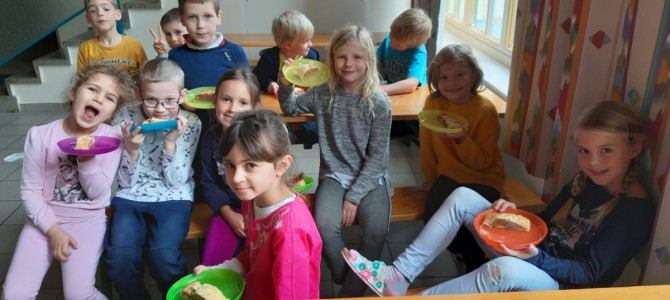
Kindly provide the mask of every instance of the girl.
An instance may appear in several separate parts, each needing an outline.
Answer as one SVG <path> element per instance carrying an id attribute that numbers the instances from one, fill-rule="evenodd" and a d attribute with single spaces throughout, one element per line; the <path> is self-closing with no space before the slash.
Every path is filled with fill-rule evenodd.
<path id="1" fill-rule="evenodd" d="M 238 238 L 246 236 L 243 219 L 240 213 L 240 200 L 226 182 L 221 158 L 217 150 L 220 137 L 231 124 L 233 117 L 239 112 L 261 108 L 258 80 L 248 68 L 235 68 L 224 73 L 216 86 L 215 116 L 221 126 L 213 126 L 204 134 L 200 147 L 202 173 L 200 182 L 204 199 L 216 214 L 211 220 L 209 229 L 205 239 L 202 257 L 202 265 L 215 265 L 233 257 L 235 251 L 238 245 Z"/>
<path id="2" fill-rule="evenodd" d="M 21 197 L 28 217 L 20 234 L 3 288 L 4 299 L 36 299 L 43 278 L 54 258 L 61 262 L 64 299 L 108 299 L 94 287 L 96 269 L 103 247 L 103 239 L 106 228 L 105 208 L 110 204 L 111 186 L 120 160 L 121 148 L 95 156 L 74 156 L 66 154 L 57 146 L 57 142 L 66 138 L 87 135 L 121 138 L 120 129 L 104 124 L 123 101 L 133 99 L 133 85 L 126 73 L 105 65 L 89 65 L 76 74 L 67 95 L 71 104 L 70 113 L 66 118 L 54 121 L 48 124 L 34 127 L 29 130 L 25 144 L 21 188 Z"/>
<path id="3" fill-rule="evenodd" d="M 499 254 L 478 238 L 479 243 L 492 260 L 474 271 L 426 290 L 420 294 L 448 294 L 526 290 L 547 290 L 609 286 L 616 281 L 628 262 L 646 243 L 650 236 L 655 213 L 653 203 L 637 178 L 637 170 L 645 136 L 645 129 L 640 118 L 625 104 L 607 101 L 598 103 L 584 112 L 577 122 L 574 138 L 580 170 L 540 215 L 549 228 L 548 237 L 537 247 L 531 244 L 525 250 L 512 250 L 502 245 L 505 254 Z M 385 278 L 375 291 L 380 295 L 404 295 L 411 281 L 452 241 L 458 228 L 464 224 L 474 234 L 474 217 L 488 208 L 503 211 L 516 205 L 501 199 L 490 205 L 483 197 L 468 188 L 459 188 L 451 194 L 415 240 L 390 266 L 380 266 L 380 272 Z M 358 272 L 369 270 L 371 263 L 354 251 L 342 252 L 350 264 L 361 267 Z M 366 282 L 375 281 L 370 277 Z"/>
<path id="4" fill-rule="evenodd" d="M 300 195 L 293 192 L 291 188 L 293 182 L 287 174 L 292 163 L 289 136 L 281 117 L 271 111 L 259 110 L 238 113 L 222 137 L 220 145 L 220 155 L 224 157 L 225 175 L 228 184 L 243 203 L 242 208 L 247 236 L 244 250 L 236 257 L 211 268 L 223 268 L 237 271 L 244 277 L 247 284 L 242 299 L 315 299 L 319 297 L 320 266 L 322 243 L 309 209 Z M 207 267 L 201 265 L 194 268 L 194 273 L 198 274 Z"/>
<path id="5" fill-rule="evenodd" d="M 348 25 L 338 30 L 332 38 L 328 64 L 333 73 L 326 84 L 310 89 L 299 97 L 292 94 L 293 88 L 281 73 L 279 80 L 280 84 L 279 99 L 283 112 L 288 115 L 312 113 L 316 116 L 321 158 L 319 180 L 314 207 L 316 223 L 324 242 L 324 256 L 334 282 L 342 285 L 339 297 L 362 296 L 365 288 L 348 269 L 339 252 L 345 246 L 341 236 L 341 226 L 350 226 L 357 218 L 361 232 L 360 252 L 372 257 L 380 257 L 389 227 L 391 186 L 387 170 L 389 154 L 389 138 L 391 122 L 390 101 L 379 88 L 379 78 L 376 67 L 375 51 L 370 33 L 363 26 Z"/>
<path id="6" fill-rule="evenodd" d="M 437 54 L 431 63 L 428 72 L 429 89 L 430 93 L 424 104 L 424 110 L 442 110 L 455 113 L 467 119 L 469 125 L 460 134 L 445 134 L 433 132 L 424 127 L 420 127 L 420 164 L 425 179 L 423 189 L 428 192 L 424 212 L 424 223 L 427 223 L 447 197 L 458 187 L 468 187 L 490 202 L 499 199 L 505 178 L 505 171 L 501 152 L 497 145 L 500 131 L 498 114 L 491 101 L 478 93 L 482 90 L 483 73 L 468 45 L 448 45 Z M 467 272 L 474 270 L 485 262 L 485 256 L 470 233 L 462 228 L 454 241 L 448 249 L 462 258 Z"/>

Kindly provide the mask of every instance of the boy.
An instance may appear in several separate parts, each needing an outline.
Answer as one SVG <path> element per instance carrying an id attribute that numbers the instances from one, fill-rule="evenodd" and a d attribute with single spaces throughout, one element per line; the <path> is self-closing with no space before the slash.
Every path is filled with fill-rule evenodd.
<path id="1" fill-rule="evenodd" d="M 404 11 L 391 23 L 390 33 L 378 47 L 376 53 L 379 71 L 386 84 L 381 87 L 388 95 L 400 94 L 413 92 L 419 86 L 426 84 L 427 56 L 425 44 L 431 33 L 432 27 L 432 22 L 426 13 L 421 9 L 415 8 Z"/>
<path id="2" fill-rule="evenodd" d="M 79 71 L 88 64 L 95 63 L 99 63 L 111 65 L 121 70 L 126 71 L 133 80 L 137 80 L 137 75 L 140 67 L 147 59 L 143 47 L 139 41 L 130 37 L 120 34 L 116 28 L 116 22 L 121 19 L 121 12 L 116 5 L 116 0 L 84 0 L 85 4 L 87 22 L 95 27 L 97 36 L 86 41 L 81 44 L 78 51 L 77 71 Z"/>
<path id="3" fill-rule="evenodd" d="M 265 49 L 260 52 L 260 58 L 257 65 L 253 71 L 259 82 L 261 89 L 270 94 L 276 94 L 278 90 L 277 77 L 279 71 L 283 65 L 283 61 L 287 58 L 297 59 L 303 57 L 315 60 L 319 60 L 319 56 L 318 52 L 311 48 L 311 40 L 314 30 L 313 25 L 304 14 L 290 9 L 274 19 L 272 25 L 272 31 L 273 37 L 277 46 Z"/>
<path id="4" fill-rule="evenodd" d="M 145 259 L 164 298 L 172 284 L 188 273 L 187 264 L 179 249 L 180 245 L 185 238 L 189 228 L 194 184 L 191 165 L 200 136 L 201 124 L 195 115 L 178 107 L 188 92 L 183 88 L 184 74 L 175 62 L 164 59 L 155 59 L 146 63 L 141 69 L 138 88 L 142 103 L 122 108 L 113 118 L 113 124 L 121 124 L 125 147 L 122 153 L 120 166 L 117 172 L 119 188 L 111 202 L 114 213 L 109 223 L 105 240 L 106 258 L 109 276 L 122 299 L 150 299 L 143 281 Z M 150 118 L 177 119 L 177 127 L 167 132 L 142 132 L 139 126 L 130 132 L 131 125 L 140 123 Z"/>
<path id="5" fill-rule="evenodd" d="M 240 46 L 224 39 L 223 34 L 216 31 L 221 22 L 222 14 L 218 0 L 178 0 L 178 7 L 182 22 L 188 33 L 185 37 L 185 44 L 169 51 L 168 58 L 176 62 L 183 69 L 185 76 L 185 88 L 190 89 L 209 86 L 215 86 L 221 75 L 230 69 L 237 66 L 248 66 L 248 61 L 246 55 Z M 209 119 L 208 110 L 196 109 L 195 112 L 201 120 L 205 133 L 209 126 Z"/>
<path id="6" fill-rule="evenodd" d="M 164 14 L 161 18 L 157 33 L 150 29 L 150 33 L 154 39 L 153 48 L 157 53 L 159 58 L 167 58 L 169 50 L 185 44 L 184 35 L 186 32 L 186 28 L 181 22 L 178 8 L 172 8 Z M 163 39 L 163 32 L 165 35 L 165 39 Z"/>

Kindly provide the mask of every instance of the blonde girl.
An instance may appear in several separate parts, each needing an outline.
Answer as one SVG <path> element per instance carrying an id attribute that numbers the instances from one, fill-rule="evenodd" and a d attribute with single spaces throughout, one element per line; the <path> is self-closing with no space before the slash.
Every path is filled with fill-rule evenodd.
<path id="1" fill-rule="evenodd" d="M 324 242 L 323 254 L 334 282 L 342 285 L 339 297 L 362 296 L 365 288 L 348 269 L 339 252 L 345 246 L 341 236 L 341 226 L 351 226 L 356 219 L 360 227 L 361 238 L 360 251 L 371 257 L 380 257 L 389 226 L 391 185 L 387 170 L 389 154 L 389 138 L 391 122 L 391 113 L 389 100 L 379 87 L 379 78 L 376 67 L 375 48 L 370 34 L 363 26 L 347 25 L 337 30 L 330 44 L 328 63 L 332 74 L 327 83 L 310 89 L 304 94 L 297 96 L 293 94 L 293 88 L 281 73 L 279 77 L 279 100 L 284 113 L 291 116 L 306 113 L 314 113 L 317 123 L 321 161 L 318 187 L 316 191 L 314 209 L 316 222 Z"/>
<path id="2" fill-rule="evenodd" d="M 246 240 L 244 250 L 234 258 L 212 267 L 230 269 L 239 272 L 245 279 L 246 285 L 242 299 L 314 299 L 319 297 L 320 269 L 322 242 L 311 214 L 302 197 L 291 190 L 294 181 L 289 175 L 293 157 L 289 154 L 290 144 L 288 133 L 280 116 L 267 110 L 239 112 L 221 138 L 220 154 L 223 158 L 227 183 L 241 201 L 246 231 Z M 201 265 L 194 268 L 194 273 L 198 274 L 209 267 Z"/>
<path id="3" fill-rule="evenodd" d="M 424 110 L 443 110 L 460 115 L 468 121 L 468 125 L 461 133 L 453 134 L 437 133 L 422 126 L 419 130 L 420 138 L 420 164 L 424 179 L 423 189 L 428 192 L 423 217 L 424 223 L 427 223 L 447 197 L 458 187 L 466 187 L 473 190 L 492 203 L 500 198 L 503 184 L 505 180 L 505 173 L 502 155 L 498 145 L 500 130 L 498 114 L 491 101 L 479 93 L 483 88 L 482 83 L 484 75 L 470 47 L 462 44 L 454 44 L 446 46 L 438 52 L 429 67 L 428 76 L 430 94 L 425 101 Z M 470 233 L 462 228 L 454 241 L 448 249 L 462 259 L 467 272 L 474 270 L 485 262 L 485 256 Z"/>
<path id="4" fill-rule="evenodd" d="M 36 299 L 43 278 L 54 258 L 61 263 L 64 299 L 108 299 L 94 287 L 97 265 L 102 251 L 106 225 L 105 208 L 110 204 L 111 186 L 121 157 L 121 148 L 94 156 L 76 156 L 65 153 L 56 144 L 63 139 L 85 135 L 121 138 L 121 130 L 105 124 L 122 102 L 133 99 L 133 84 L 126 73 L 106 65 L 89 65 L 76 74 L 67 95 L 71 108 L 67 117 L 43 125 L 32 127 L 28 132 L 25 144 L 20 195 L 27 214 L 27 218 L 16 245 L 16 249 L 7 274 L 2 293 L 4 299 Z"/>
<path id="5" fill-rule="evenodd" d="M 578 158 L 580 171 L 560 192 L 540 215 L 550 230 L 544 241 L 536 247 L 532 243 L 524 250 L 511 250 L 502 244 L 503 253 L 498 253 L 477 237 L 479 244 L 492 260 L 474 271 L 423 291 L 421 295 L 515 291 L 522 290 L 548 290 L 610 286 L 616 281 L 629 261 L 646 243 L 650 236 L 655 214 L 654 204 L 636 177 L 645 137 L 645 129 L 641 120 L 627 105 L 618 102 L 606 101 L 595 104 L 585 111 L 578 120 L 573 140 Z M 501 199 L 491 204 L 474 191 L 466 188 L 459 188 L 451 194 L 415 240 L 391 265 L 385 266 L 381 261 L 378 272 L 385 275 L 380 288 L 374 290 L 381 295 L 404 295 L 409 284 L 452 241 L 458 228 L 464 225 L 474 234 L 474 219 L 477 214 L 490 208 L 501 212 L 516 205 Z M 358 272 L 377 266 L 352 250 L 342 252 L 352 265 L 367 265 Z"/>
<path id="6" fill-rule="evenodd" d="M 255 76 L 248 68 L 236 67 L 223 74 L 216 86 L 214 112 L 218 125 L 212 127 L 203 135 L 200 146 L 200 163 L 202 172 L 200 178 L 202 197 L 216 214 L 211 220 L 209 229 L 205 238 L 201 262 L 205 265 L 215 265 L 233 257 L 235 251 L 238 247 L 239 238 L 246 237 L 243 218 L 240 212 L 240 200 L 226 182 L 223 165 L 223 161 L 218 151 L 219 140 L 225 131 L 231 124 L 234 117 L 240 112 L 261 108 L 259 85 Z"/>

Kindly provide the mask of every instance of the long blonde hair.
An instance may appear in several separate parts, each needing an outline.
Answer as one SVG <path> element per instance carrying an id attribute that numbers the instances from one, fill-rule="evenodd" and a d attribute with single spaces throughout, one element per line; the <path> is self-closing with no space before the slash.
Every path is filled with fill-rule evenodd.
<path id="1" fill-rule="evenodd" d="M 331 70 L 335 70 L 335 60 L 334 53 L 340 48 L 350 43 L 354 43 L 362 47 L 365 53 L 366 71 L 361 93 L 361 99 L 368 109 L 368 113 L 372 114 L 373 100 L 373 94 L 379 90 L 380 83 L 376 60 L 375 49 L 372 36 L 369 31 L 362 26 L 349 24 L 339 28 L 335 33 L 330 44 L 328 66 Z M 335 97 L 336 91 L 340 84 L 339 76 L 333 73 L 328 80 L 328 85 L 331 96 L 329 106 L 330 108 Z"/>
<path id="2" fill-rule="evenodd" d="M 642 120 L 628 105 L 619 102 L 609 101 L 604 101 L 593 105 L 583 112 L 578 120 L 574 131 L 586 130 L 614 134 L 628 134 L 627 142 L 630 145 L 638 144 L 643 145 L 646 137 L 646 130 Z M 625 196 L 629 191 L 631 185 L 637 178 L 641 155 L 638 155 L 629 162 L 628 168 L 623 180 L 623 192 L 609 200 L 593 210 L 595 223 L 597 227 L 619 202 L 621 196 Z M 574 203 L 574 198 L 582 192 L 586 184 L 587 176 L 581 169 L 575 176 L 572 183 L 571 191 L 571 195 L 569 199 L 552 218 L 553 221 L 566 219 Z"/>

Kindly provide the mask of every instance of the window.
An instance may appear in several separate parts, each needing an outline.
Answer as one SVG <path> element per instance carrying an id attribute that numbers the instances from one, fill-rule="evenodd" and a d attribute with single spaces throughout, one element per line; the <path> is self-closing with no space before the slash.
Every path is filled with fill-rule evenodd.
<path id="1" fill-rule="evenodd" d="M 513 42 L 513 38 L 517 0 L 442 0 L 442 7 L 446 21 L 445 26 L 446 31 L 450 32 L 457 36 L 465 42 L 508 66 L 510 64 Z"/>

